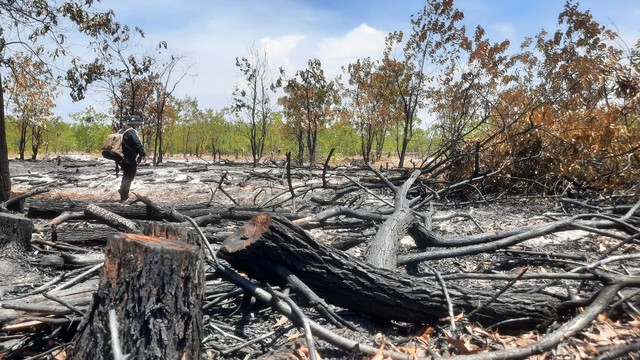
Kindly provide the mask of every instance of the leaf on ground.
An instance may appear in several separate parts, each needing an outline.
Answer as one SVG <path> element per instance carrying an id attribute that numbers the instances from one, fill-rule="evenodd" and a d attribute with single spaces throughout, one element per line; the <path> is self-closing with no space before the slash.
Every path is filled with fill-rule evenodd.
<path id="1" fill-rule="evenodd" d="M 427 327 L 423 333 L 419 336 L 417 337 L 419 341 L 424 342 L 422 343 L 428 344 L 430 341 L 430 336 L 433 331 L 433 328 L 431 327 Z"/>
<path id="2" fill-rule="evenodd" d="M 282 326 L 288 322 L 289 322 L 289 320 L 286 316 L 282 316 L 272 327 L 272 328 L 276 328 Z"/>
<path id="3" fill-rule="evenodd" d="M 384 351 L 385 343 L 383 342 L 380 347 L 376 353 L 371 359 L 372 360 L 389 360 L 392 358 L 389 358 L 389 357 L 385 359 L 384 356 Z"/>
<path id="4" fill-rule="evenodd" d="M 445 337 L 444 340 L 455 347 L 461 355 L 466 355 L 474 354 L 484 351 L 480 349 L 471 349 L 469 348 L 473 345 L 468 341 L 464 341 L 456 339 L 449 337 Z"/>
<path id="5" fill-rule="evenodd" d="M 52 353 L 53 357 L 54 360 L 63 360 L 67 359 L 67 356 L 65 348 L 60 350 Z"/>
<path id="6" fill-rule="evenodd" d="M 307 347 L 303 347 L 298 350 L 298 354 L 299 358 L 304 360 L 309 359 L 311 358 L 309 349 Z M 316 351 L 315 350 L 315 355 L 317 360 L 322 360 L 319 353 Z"/>

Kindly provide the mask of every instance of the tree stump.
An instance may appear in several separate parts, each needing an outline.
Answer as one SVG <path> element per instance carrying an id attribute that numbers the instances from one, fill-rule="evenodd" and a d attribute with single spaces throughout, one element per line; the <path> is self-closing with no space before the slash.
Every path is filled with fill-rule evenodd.
<path id="1" fill-rule="evenodd" d="M 440 285 L 436 282 L 402 275 L 395 272 L 373 266 L 338 250 L 314 241 L 305 231 L 283 218 L 263 214 L 254 218 L 235 234 L 226 239 L 218 255 L 229 262 L 233 267 L 257 280 L 280 284 L 285 283 L 276 270 L 281 265 L 295 275 L 319 296 L 329 303 L 381 319 L 392 320 L 414 323 L 434 323 L 448 316 L 448 307 Z M 500 296 L 477 313 L 477 321 L 487 324 L 527 316 L 526 320 L 519 322 L 511 327 L 529 328 L 556 318 L 560 301 L 555 297 L 540 293 L 520 293 L 509 290 Z M 463 287 L 450 284 L 448 289 L 455 312 L 471 312 L 480 304 L 487 303 L 497 290 L 470 286 Z"/>
<path id="2" fill-rule="evenodd" d="M 93 304 L 80 325 L 69 352 L 69 359 L 110 359 L 118 351 L 134 359 L 199 359 L 203 331 L 203 322 L 201 310 L 204 291 L 204 272 L 198 247 L 184 242 L 151 236 L 131 234 L 121 234 L 108 241 L 106 249 L 106 258 L 98 291 L 94 296 Z M 181 231 L 175 229 L 165 230 L 159 225 L 148 225 L 145 231 L 171 237 Z M 109 319 L 109 310 L 115 310 L 118 325 L 115 335 L 108 328 L 114 324 Z M 122 349 L 113 349 L 113 336 L 117 336 Z M 183 237 L 189 242 L 189 236 Z"/>
<path id="3" fill-rule="evenodd" d="M 18 251 L 27 251 L 31 250 L 31 240 L 33 229 L 33 225 L 32 221 L 24 217 L 9 213 L 0 213 L 0 253 L 11 249 Z"/>

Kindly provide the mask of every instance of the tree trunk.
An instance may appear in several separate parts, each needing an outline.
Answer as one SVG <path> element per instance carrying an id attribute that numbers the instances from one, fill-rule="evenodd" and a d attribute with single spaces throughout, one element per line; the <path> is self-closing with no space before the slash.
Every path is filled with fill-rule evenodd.
<path id="1" fill-rule="evenodd" d="M 4 202 L 8 200 L 10 195 L 11 185 L 9 165 L 7 144 L 6 137 L 5 115 L 4 92 L 2 75 L 0 71 L 0 201 Z"/>
<path id="2" fill-rule="evenodd" d="M 204 274 L 198 247 L 184 242 L 144 235 L 122 234 L 110 240 L 106 248 L 106 259 L 98 290 L 94 296 L 92 307 L 80 325 L 67 359 L 112 359 L 117 352 L 135 359 L 200 359 L 200 349 L 203 333 L 203 322 L 201 308 L 204 289 Z M 162 232 L 161 226 L 151 225 L 147 232 Z M 114 316 L 109 315 L 110 310 L 114 310 Z M 116 343 L 120 343 L 120 349 L 116 349 Z M 115 326 L 114 317 L 119 324 Z M 187 235 L 183 240 L 190 240 Z"/>
<path id="3" fill-rule="evenodd" d="M 367 262 L 376 267 L 391 270 L 395 270 L 397 266 L 397 254 L 400 241 L 407 233 L 415 218 L 412 210 L 406 197 L 409 190 L 420 174 L 420 170 L 415 170 L 412 174 L 400 188 L 395 189 L 394 213 L 381 225 L 372 241 L 368 246 L 366 258 Z"/>
<path id="4" fill-rule="evenodd" d="M 30 243 L 33 230 L 33 224 L 31 220 L 20 216 L 9 213 L 0 213 L 0 253 L 10 248 L 20 251 L 28 251 L 32 248 Z"/>
<path id="5" fill-rule="evenodd" d="M 440 284 L 406 276 L 387 270 L 378 268 L 350 256 L 343 252 L 316 242 L 302 229 L 282 218 L 262 214 L 254 218 L 236 233 L 228 237 L 218 255 L 225 259 L 235 268 L 246 273 L 254 279 L 275 283 L 283 283 L 275 271 L 276 265 L 285 267 L 329 303 L 379 318 L 413 323 L 436 322 L 448 316 L 448 308 Z M 452 299 L 454 312 L 472 312 L 479 304 L 490 303 L 478 312 L 476 319 L 486 324 L 522 317 L 525 313 L 527 318 L 511 326 L 529 328 L 557 317 L 558 298 L 538 293 L 519 293 L 509 290 L 492 302 L 487 301 L 496 293 L 493 289 L 468 286 L 464 287 L 448 284 L 448 291 Z"/>

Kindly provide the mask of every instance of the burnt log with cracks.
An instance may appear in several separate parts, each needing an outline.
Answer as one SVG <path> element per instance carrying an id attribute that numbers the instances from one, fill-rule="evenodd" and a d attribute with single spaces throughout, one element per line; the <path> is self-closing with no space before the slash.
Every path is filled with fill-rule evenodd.
<path id="1" fill-rule="evenodd" d="M 338 250 L 314 241 L 305 231 L 284 218 L 272 216 L 265 213 L 253 218 L 235 233 L 226 239 L 218 254 L 238 270 L 257 280 L 277 284 L 284 284 L 276 269 L 282 266 L 289 270 L 325 301 L 334 305 L 369 315 L 375 318 L 413 323 L 432 323 L 448 316 L 448 307 L 439 283 L 411 277 L 388 270 L 375 267 Z M 449 285 L 448 289 L 455 312 L 471 312 L 480 304 L 489 303 L 476 314 L 476 318 L 480 323 L 493 324 L 510 319 L 527 317 L 513 326 L 528 328 L 557 318 L 560 300 L 550 295 L 538 293 L 519 293 L 511 289 L 490 302 L 495 290 L 476 287 L 460 287 Z"/>

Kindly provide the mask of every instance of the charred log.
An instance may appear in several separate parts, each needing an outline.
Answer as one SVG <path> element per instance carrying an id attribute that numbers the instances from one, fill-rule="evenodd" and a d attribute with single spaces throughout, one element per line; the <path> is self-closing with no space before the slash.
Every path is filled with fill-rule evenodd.
<path id="1" fill-rule="evenodd" d="M 412 278 L 387 270 L 378 268 L 315 241 L 303 230 L 285 219 L 263 214 L 254 218 L 236 233 L 228 238 L 219 252 L 219 256 L 227 260 L 235 268 L 258 280 L 282 284 L 282 280 L 274 270 L 281 265 L 295 275 L 318 295 L 329 303 L 378 318 L 415 323 L 427 322 L 432 323 L 449 315 L 443 291 L 438 284 Z M 496 323 L 507 319 L 520 318 L 524 313 L 529 317 L 517 326 L 526 327 L 542 323 L 557 317 L 558 298 L 538 293 L 519 293 L 510 289 L 477 313 L 477 320 L 486 323 Z M 455 311 L 472 312 L 479 303 L 486 303 L 493 295 L 492 289 L 487 289 L 449 285 L 449 290 Z"/>

